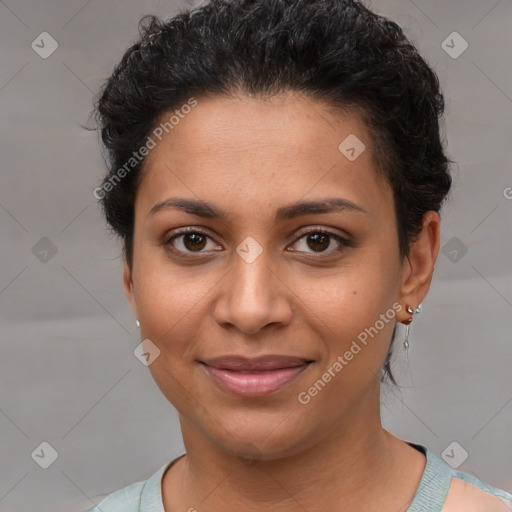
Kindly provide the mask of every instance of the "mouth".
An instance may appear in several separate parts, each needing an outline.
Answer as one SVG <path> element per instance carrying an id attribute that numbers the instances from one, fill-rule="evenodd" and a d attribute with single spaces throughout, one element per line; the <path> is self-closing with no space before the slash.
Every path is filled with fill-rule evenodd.
<path id="1" fill-rule="evenodd" d="M 285 356 L 266 356 L 250 359 L 242 357 L 224 356 L 217 358 L 211 359 L 200 362 L 214 382 L 224 390 L 236 396 L 249 397 L 259 397 L 269 395 L 283 389 L 292 383 L 304 371 L 308 368 L 313 361 L 295 357 Z"/>

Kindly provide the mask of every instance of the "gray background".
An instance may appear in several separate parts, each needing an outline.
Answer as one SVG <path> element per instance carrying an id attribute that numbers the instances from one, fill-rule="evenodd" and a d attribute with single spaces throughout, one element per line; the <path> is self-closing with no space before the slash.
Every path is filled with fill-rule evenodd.
<path id="1" fill-rule="evenodd" d="M 0 107 L 1 111 L 0 206 L 1 251 L 0 282 L 1 345 L 0 350 L 0 511 L 75 511 L 87 509 L 103 495 L 147 477 L 183 450 L 176 413 L 157 388 L 147 368 L 134 357 L 133 350 L 140 342 L 132 313 L 122 291 L 120 247 L 106 229 L 92 193 L 104 170 L 96 133 L 83 130 L 78 123 L 87 123 L 93 95 L 136 35 L 139 17 L 151 13 L 167 17 L 191 4 L 165 1 L 10 0 L 0 3 Z M 447 99 L 447 130 L 449 156 L 455 161 L 453 194 L 443 213 L 442 245 L 431 290 L 411 328 L 409 362 L 401 349 L 394 360 L 402 390 L 383 389 L 384 426 L 403 438 L 424 444 L 437 454 L 448 453 L 455 462 L 469 455 L 459 469 L 512 492 L 512 393 L 511 378 L 512 278 L 512 178 L 510 156 L 512 77 L 510 50 L 512 43 L 512 2 L 508 0 L 374 0 L 372 9 L 397 21 L 437 71 Z M 44 60 L 30 45 L 45 30 L 59 43 L 56 51 Z M 441 43 L 456 30 L 470 46 L 456 59 L 444 50 Z M 48 442 L 59 456 L 46 470 L 37 464 L 50 454 L 38 446 Z M 449 39 L 452 53 L 461 51 L 461 40 Z M 458 443 L 453 451 L 443 452 L 454 441 Z"/>

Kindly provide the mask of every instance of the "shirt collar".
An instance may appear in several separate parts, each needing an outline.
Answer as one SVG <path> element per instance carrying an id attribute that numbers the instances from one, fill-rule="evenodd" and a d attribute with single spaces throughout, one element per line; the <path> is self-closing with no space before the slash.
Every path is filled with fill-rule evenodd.
<path id="1" fill-rule="evenodd" d="M 165 512 L 163 505 L 162 490 L 162 479 L 165 472 L 174 462 L 185 455 L 184 453 L 171 461 L 165 464 L 146 481 L 141 491 L 139 507 L 138 512 Z"/>

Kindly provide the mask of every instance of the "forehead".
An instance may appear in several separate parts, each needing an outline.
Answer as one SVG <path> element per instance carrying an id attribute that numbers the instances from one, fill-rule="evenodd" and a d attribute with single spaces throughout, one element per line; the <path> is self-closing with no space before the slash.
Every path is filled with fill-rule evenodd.
<path id="1" fill-rule="evenodd" d="M 292 93 L 288 93 L 268 99 L 243 96 L 197 99 L 197 105 L 179 117 L 174 116 L 172 129 L 168 128 L 146 159 L 143 179 L 137 195 L 136 209 L 148 212 L 156 203 L 170 196 L 179 196 L 216 201 L 228 209 L 243 209 L 246 215 L 269 208 L 275 210 L 279 204 L 306 198 L 338 196 L 356 203 L 363 203 L 377 210 L 387 207 L 392 198 L 391 190 L 375 167 L 370 133 L 362 120 L 356 113 L 335 110 L 325 103 Z M 173 112 L 161 116 L 158 123 L 168 121 Z"/>

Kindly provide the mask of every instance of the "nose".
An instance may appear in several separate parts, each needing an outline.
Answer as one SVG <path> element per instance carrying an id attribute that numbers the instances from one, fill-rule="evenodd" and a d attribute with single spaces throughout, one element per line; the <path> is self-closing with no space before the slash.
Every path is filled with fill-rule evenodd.
<path id="1" fill-rule="evenodd" d="M 291 322 L 293 312 L 291 299 L 294 295 L 286 285 L 284 277 L 274 268 L 270 268 L 269 261 L 264 252 L 256 260 L 249 263 L 237 255 L 232 269 L 219 284 L 219 293 L 214 310 L 214 318 L 221 327 L 233 326 L 245 334 L 255 334 L 272 323 L 283 327 Z"/>

